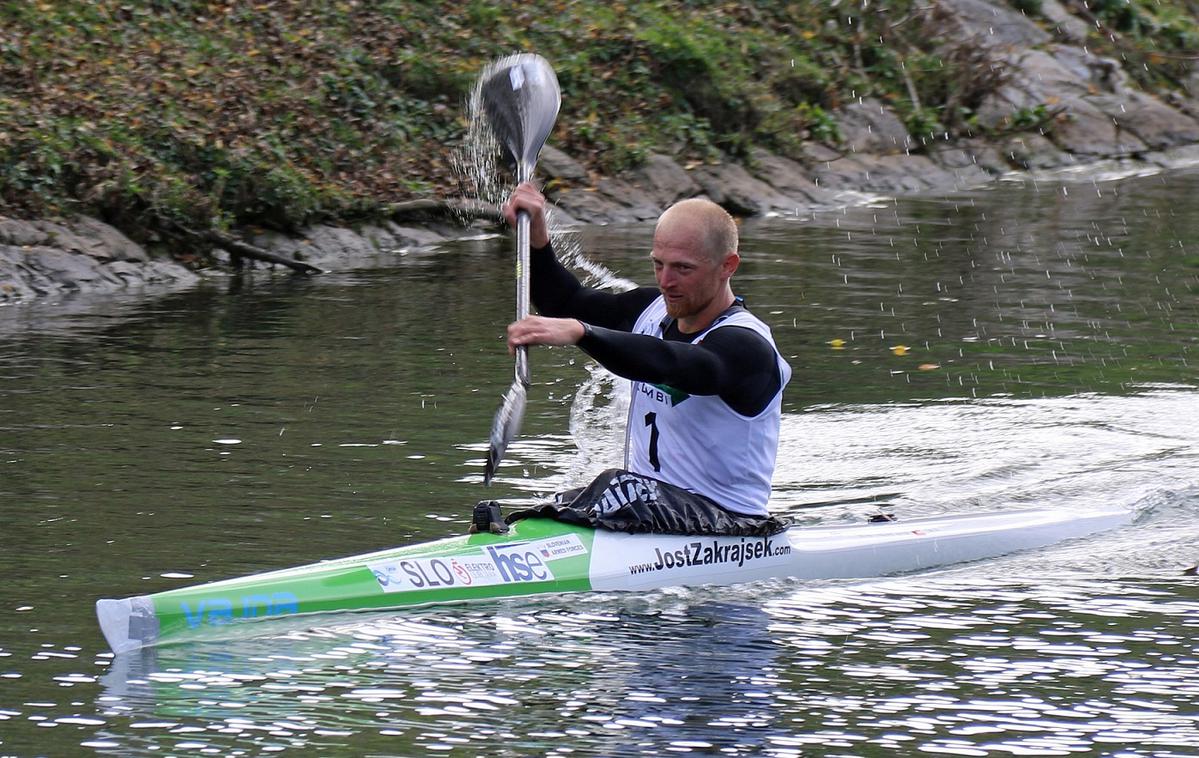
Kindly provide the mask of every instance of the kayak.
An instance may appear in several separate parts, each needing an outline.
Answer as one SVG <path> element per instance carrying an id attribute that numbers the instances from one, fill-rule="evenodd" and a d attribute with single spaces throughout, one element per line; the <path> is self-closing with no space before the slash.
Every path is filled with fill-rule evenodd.
<path id="1" fill-rule="evenodd" d="M 697 536 L 618 533 L 538 518 L 518 520 L 507 534 L 477 533 L 123 599 L 98 599 L 96 609 L 102 632 L 115 654 L 155 645 L 224 637 L 245 623 L 308 614 L 385 609 L 522 596 L 597 591 L 639 591 L 672 586 L 725 585 L 775 578 L 817 579 L 866 578 L 916 571 L 1050 545 L 1129 523 L 1130 511 L 1028 509 L 972 514 L 943 515 L 905 520 L 878 518 L 867 522 L 821 526 L 796 526 L 775 535 L 762 537 Z"/>

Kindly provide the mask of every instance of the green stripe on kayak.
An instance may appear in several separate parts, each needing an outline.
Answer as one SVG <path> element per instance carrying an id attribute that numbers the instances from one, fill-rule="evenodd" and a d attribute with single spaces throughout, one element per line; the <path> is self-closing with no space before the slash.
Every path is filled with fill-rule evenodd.
<path id="1" fill-rule="evenodd" d="M 590 529 L 539 519 L 519 521 L 508 535 L 476 534 L 278 571 L 162 592 L 150 596 L 158 623 L 158 641 L 165 642 L 206 636 L 205 630 L 239 622 L 318 612 L 367 610 L 554 592 L 590 591 L 589 570 L 594 532 Z"/>

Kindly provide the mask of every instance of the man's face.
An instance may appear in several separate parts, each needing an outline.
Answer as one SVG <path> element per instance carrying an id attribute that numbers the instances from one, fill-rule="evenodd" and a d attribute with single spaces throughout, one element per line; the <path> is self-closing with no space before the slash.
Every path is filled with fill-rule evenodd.
<path id="1" fill-rule="evenodd" d="M 701 313 L 720 293 L 731 271 L 725 274 L 728 264 L 727 259 L 722 262 L 714 261 L 701 251 L 698 234 L 683 224 L 673 224 L 658 229 L 655 234 L 651 255 L 658 287 L 665 300 L 668 315 L 678 320 L 688 319 Z"/>

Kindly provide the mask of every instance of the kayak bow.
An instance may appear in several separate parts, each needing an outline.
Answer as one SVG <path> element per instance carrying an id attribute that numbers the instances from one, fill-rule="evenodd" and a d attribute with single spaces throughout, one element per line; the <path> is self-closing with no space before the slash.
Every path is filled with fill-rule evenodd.
<path id="1" fill-rule="evenodd" d="M 795 527 L 771 537 L 713 537 L 616 533 L 536 518 L 518 521 L 509 534 L 472 534 L 130 598 L 97 600 L 97 615 L 106 640 L 116 654 L 161 644 L 229 636 L 231 625 L 301 614 L 383 609 L 528 595 L 596 591 L 638 591 L 670 586 L 723 585 L 780 577 L 804 579 L 863 578 L 915 571 L 1044 546 L 1105 530 L 1128 522 L 1132 515 L 1126 510 L 1075 511 L 1035 509 L 827 526 Z"/>

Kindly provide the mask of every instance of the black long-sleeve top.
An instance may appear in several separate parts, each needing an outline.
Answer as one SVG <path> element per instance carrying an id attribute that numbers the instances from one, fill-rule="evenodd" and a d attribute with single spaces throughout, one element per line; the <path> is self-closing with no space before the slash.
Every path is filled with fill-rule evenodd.
<path id="1" fill-rule="evenodd" d="M 630 333 L 639 315 L 660 295 L 655 287 L 640 287 L 620 294 L 584 287 L 573 274 L 558 261 L 550 245 L 531 251 L 530 281 L 532 302 L 542 316 L 576 318 L 590 327 L 577 345 L 611 372 L 629 380 L 668 385 L 691 395 L 717 395 L 739 414 L 750 417 L 762 412 L 782 386 L 774 347 L 758 333 L 745 327 L 730 326 L 710 331 L 699 343 L 691 343 L 696 335 L 683 333 L 673 319 L 667 327 L 663 339 Z"/>

